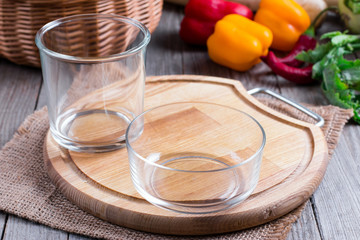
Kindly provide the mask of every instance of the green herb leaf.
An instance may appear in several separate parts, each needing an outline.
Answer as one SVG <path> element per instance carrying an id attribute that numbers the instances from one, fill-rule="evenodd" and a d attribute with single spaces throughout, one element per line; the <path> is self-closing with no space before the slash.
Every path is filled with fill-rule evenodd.
<path id="1" fill-rule="evenodd" d="M 350 86 L 350 88 L 354 89 L 355 90 L 360 91 L 360 66 L 354 66 L 354 67 L 346 69 L 341 71 L 341 77 L 346 84 Z"/>
<path id="2" fill-rule="evenodd" d="M 320 38 L 320 40 L 326 39 L 330 39 L 336 36 L 342 35 L 345 33 L 338 31 L 334 31 L 332 32 L 324 33 Z"/>
<path id="3" fill-rule="evenodd" d="M 360 12 L 360 2 L 357 0 L 347 0 L 347 4 L 346 5 L 351 9 L 354 14 L 359 14 Z"/>
<path id="4" fill-rule="evenodd" d="M 343 34 L 342 35 L 338 35 L 331 38 L 331 43 L 335 46 L 342 46 L 347 44 L 350 43 L 356 42 L 360 40 L 359 36 L 355 35 L 351 35 Z"/>
<path id="5" fill-rule="evenodd" d="M 315 63 L 319 61 L 324 57 L 326 56 L 326 55 L 333 47 L 331 42 L 329 42 L 325 44 L 318 44 L 314 50 L 310 50 L 306 52 L 304 51 L 303 51 L 296 56 L 296 59 L 302 61 L 309 63 Z"/>
<path id="6" fill-rule="evenodd" d="M 360 49 L 360 35 L 352 35 L 345 32 L 334 31 L 322 35 L 320 39 L 329 39 L 328 43 L 318 44 L 314 50 L 310 50 L 306 52 L 302 52 L 296 56 L 296 59 L 313 64 L 312 71 L 312 78 L 322 81 L 321 87 L 325 95 L 331 104 L 344 108 L 352 108 L 354 112 L 354 116 L 353 119 L 360 124 L 360 59 L 352 60 L 348 60 L 343 57 L 348 54 L 352 54 L 355 50 Z"/>
<path id="7" fill-rule="evenodd" d="M 323 76 L 322 89 L 325 95 L 331 104 L 344 108 L 353 108 L 354 112 L 354 120 L 360 124 L 360 114 L 359 116 L 360 110 L 360 95 L 358 95 L 356 90 L 352 89 L 348 84 L 344 83 L 342 76 L 343 71 L 339 67 L 334 61 L 333 63 L 327 65 L 323 72 Z"/>

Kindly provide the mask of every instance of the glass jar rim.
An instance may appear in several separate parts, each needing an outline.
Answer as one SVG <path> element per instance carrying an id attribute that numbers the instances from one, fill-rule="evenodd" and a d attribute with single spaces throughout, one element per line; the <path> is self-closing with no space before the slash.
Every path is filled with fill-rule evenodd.
<path id="1" fill-rule="evenodd" d="M 151 37 L 150 32 L 146 26 L 139 21 L 135 19 L 119 15 L 111 14 L 102 14 L 95 13 L 91 14 L 81 14 L 73 15 L 57 19 L 50 22 L 46 24 L 41 28 L 38 31 L 35 37 L 35 42 L 39 50 L 43 52 L 52 57 L 66 61 L 72 62 L 85 63 L 90 63 L 105 62 L 114 61 L 137 53 L 147 46 L 150 41 Z M 82 57 L 72 56 L 67 54 L 59 53 L 50 49 L 45 46 L 43 42 L 43 38 L 44 34 L 52 29 L 61 25 L 62 24 L 85 19 L 109 19 L 114 20 L 132 25 L 138 28 L 142 32 L 144 36 L 141 42 L 134 47 L 130 49 L 123 52 L 103 57 Z"/>
<path id="2" fill-rule="evenodd" d="M 134 154 L 140 159 L 145 162 L 152 165 L 163 169 L 181 172 L 194 173 L 204 173 L 213 172 L 224 171 L 236 168 L 250 162 L 263 152 L 266 142 L 266 135 L 265 131 L 262 126 L 254 117 L 247 113 L 233 107 L 215 103 L 205 102 L 189 101 L 187 102 L 175 102 L 162 105 L 151 108 L 145 111 L 134 118 L 130 123 L 126 131 L 125 137 L 127 149 L 131 151 Z M 137 153 L 131 145 L 129 141 L 129 132 L 134 122 L 149 112 L 161 108 L 174 105 L 178 105 L 181 104 L 205 104 L 212 105 L 229 109 L 236 111 L 242 114 L 247 117 L 255 123 L 259 128 L 262 135 L 262 141 L 256 152 L 246 159 L 238 164 L 232 165 L 228 167 L 211 170 L 200 171 L 198 170 L 194 171 L 190 170 L 186 170 L 171 168 L 151 161 Z"/>

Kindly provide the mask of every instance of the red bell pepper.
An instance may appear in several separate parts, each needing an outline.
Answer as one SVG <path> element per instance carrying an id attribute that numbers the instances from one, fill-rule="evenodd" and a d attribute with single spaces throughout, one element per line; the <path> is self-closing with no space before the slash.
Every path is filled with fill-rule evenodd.
<path id="1" fill-rule="evenodd" d="M 241 4 L 223 0 L 190 0 L 187 4 L 185 8 L 185 15 L 181 23 L 180 30 L 180 37 L 186 42 L 192 44 L 201 45 L 205 45 L 208 38 L 214 31 L 214 27 L 216 22 L 221 19 L 225 16 L 229 14 L 238 14 L 251 19 L 253 18 L 253 12 L 247 7 Z"/>

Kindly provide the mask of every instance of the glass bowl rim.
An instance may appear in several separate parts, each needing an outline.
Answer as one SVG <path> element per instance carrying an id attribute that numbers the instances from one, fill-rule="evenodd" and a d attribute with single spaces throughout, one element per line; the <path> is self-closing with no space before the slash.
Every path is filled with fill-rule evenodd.
<path id="1" fill-rule="evenodd" d="M 266 142 L 266 135 L 265 131 L 262 126 L 254 117 L 247 113 L 238 109 L 233 107 L 215 103 L 208 102 L 194 101 L 187 101 L 183 102 L 174 102 L 165 104 L 151 108 L 145 111 L 137 116 L 132 120 L 127 128 L 125 136 L 125 140 L 127 149 L 127 151 L 130 151 L 143 161 L 156 167 L 168 170 L 181 172 L 194 173 L 204 173 L 224 171 L 236 168 L 250 162 L 263 152 Z M 180 104 L 205 104 L 212 105 L 229 109 L 236 111 L 242 114 L 247 117 L 251 120 L 256 123 L 260 130 L 262 135 L 262 142 L 260 146 L 255 153 L 243 161 L 237 164 L 228 167 L 211 170 L 200 171 L 200 170 L 195 171 L 178 169 L 167 167 L 150 161 L 139 154 L 135 151 L 131 145 L 128 140 L 129 132 L 132 126 L 135 121 L 143 116 L 147 113 L 157 109 L 174 105 L 178 105 Z"/>
<path id="2" fill-rule="evenodd" d="M 139 21 L 135 19 L 115 14 L 110 14 L 93 13 L 89 14 L 78 14 L 56 19 L 47 23 L 38 30 L 35 37 L 35 42 L 39 50 L 43 52 L 52 57 L 66 61 L 80 63 L 93 63 L 115 61 L 122 58 L 130 56 L 137 53 L 147 46 L 151 39 L 151 35 L 149 29 L 143 24 Z M 109 19 L 128 24 L 132 25 L 136 27 L 142 32 L 144 36 L 141 42 L 134 47 L 130 49 L 123 52 L 102 57 L 79 57 L 61 53 L 52 50 L 46 47 L 43 42 L 43 36 L 49 31 L 62 24 L 85 19 Z"/>

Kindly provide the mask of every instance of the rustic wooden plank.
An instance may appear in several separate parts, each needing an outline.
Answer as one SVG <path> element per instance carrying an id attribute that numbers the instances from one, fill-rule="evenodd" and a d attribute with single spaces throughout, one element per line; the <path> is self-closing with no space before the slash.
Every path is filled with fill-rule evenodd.
<path id="1" fill-rule="evenodd" d="M 38 99 L 36 106 L 36 110 L 38 110 L 45 106 L 46 106 L 47 100 L 47 96 L 46 96 L 44 84 L 42 84 L 41 89 L 39 94 Z"/>
<path id="2" fill-rule="evenodd" d="M 230 78 L 238 80 L 242 83 L 247 90 L 254 89 L 252 88 L 260 87 L 270 89 L 276 92 L 280 92 L 278 85 L 278 78 L 272 73 L 271 69 L 267 67 L 264 63 L 259 63 L 249 70 L 245 72 L 243 72 L 231 71 Z"/>
<path id="3" fill-rule="evenodd" d="M 315 206 L 316 217 L 318 222 L 323 239 L 343 239 L 352 240 L 359 239 L 360 225 L 360 181 L 359 176 L 360 168 L 359 164 L 360 154 L 360 150 L 357 143 L 360 135 L 359 125 L 349 124 L 345 127 L 337 147 L 329 165 L 325 176 L 323 182 L 315 193 L 313 198 Z"/>
<path id="4" fill-rule="evenodd" d="M 287 240 L 304 239 L 319 240 L 321 239 L 320 235 L 319 230 L 314 222 L 316 221 L 310 201 L 308 201 L 305 208 L 300 217 L 297 221 L 293 224 L 292 229 L 287 238 Z"/>
<path id="5" fill-rule="evenodd" d="M 182 42 L 178 35 L 179 28 L 182 18 L 181 16 L 183 9 L 175 5 L 165 3 L 163 12 L 160 23 L 155 31 L 152 35 L 152 38 L 147 50 L 146 71 L 148 76 L 157 75 L 180 74 L 182 73 L 183 61 L 181 52 L 182 48 Z"/>
<path id="6" fill-rule="evenodd" d="M 7 217 L 6 213 L 2 212 L 0 212 L 0 236 L 4 236 L 3 235 L 5 229 L 6 215 Z"/>
<path id="7" fill-rule="evenodd" d="M 183 48 L 184 70 L 184 74 L 193 74 L 213 76 L 223 77 L 230 78 L 230 70 L 227 68 L 219 65 L 211 61 L 208 56 L 206 48 L 201 46 L 194 46 L 184 43 L 183 42 L 184 50 Z"/>
<path id="8" fill-rule="evenodd" d="M 68 240 L 89 240 L 94 238 L 89 238 L 81 235 L 71 234 L 69 234 Z"/>
<path id="9" fill-rule="evenodd" d="M 0 110 L 0 146 L 2 146 L 11 139 L 15 131 L 27 115 L 33 112 L 36 103 L 41 81 L 41 75 L 38 69 L 16 65 L 5 60 L 0 60 Z"/>
<path id="10" fill-rule="evenodd" d="M 44 228 L 44 226 L 25 220 L 21 218 L 15 217 L 11 214 L 8 219 L 8 222 L 3 236 L 3 240 L 10 240 L 14 239 L 19 240 L 32 240 L 45 239 L 50 240 L 54 239 L 65 240 L 67 239 L 67 234 L 59 230 L 52 229 L 48 228 Z"/>
<path id="11" fill-rule="evenodd" d="M 288 235 L 288 240 L 305 239 L 310 239 L 314 240 L 321 239 L 320 232 L 316 221 L 316 217 L 314 213 L 314 211 L 311 205 L 312 204 L 307 204 L 307 205 L 301 214 L 300 218 L 294 223 Z"/>
<path id="12" fill-rule="evenodd" d="M 27 115 L 33 111 L 37 100 L 38 91 L 41 84 L 41 79 L 39 69 L 21 66 L 19 66 L 2 59 L 0 62 L 0 83 L 2 87 L 0 89 L 0 108 L 2 109 L 0 112 L 0 146 L 2 146 L 11 139 L 15 131 Z M 6 233 L 7 229 L 12 227 L 17 228 L 11 222 L 6 224 L 5 218 L 6 214 L 2 214 L 2 220 L 0 224 Z"/>

